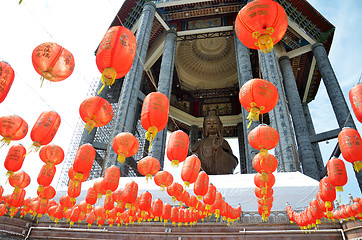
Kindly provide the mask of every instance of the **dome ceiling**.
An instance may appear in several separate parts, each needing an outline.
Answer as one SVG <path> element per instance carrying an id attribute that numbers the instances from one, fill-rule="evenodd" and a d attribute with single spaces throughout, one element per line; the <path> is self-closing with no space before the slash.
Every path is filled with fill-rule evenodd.
<path id="1" fill-rule="evenodd" d="M 183 88 L 188 90 L 203 89 L 210 89 L 230 87 L 238 84 L 237 70 L 236 63 L 233 37 L 218 37 L 216 38 L 212 38 L 198 39 L 190 41 L 182 41 L 178 44 L 175 64 L 176 62 L 177 73 Z"/>

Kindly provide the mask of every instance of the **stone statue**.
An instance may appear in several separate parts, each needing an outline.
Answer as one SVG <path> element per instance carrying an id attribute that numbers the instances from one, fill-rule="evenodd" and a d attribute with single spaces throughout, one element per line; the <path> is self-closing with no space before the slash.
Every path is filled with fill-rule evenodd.
<path id="1" fill-rule="evenodd" d="M 217 113 L 215 109 L 210 111 L 208 111 L 204 119 L 203 126 L 203 139 L 197 141 L 191 149 L 192 153 L 196 154 L 201 161 L 201 165 L 202 169 L 209 175 L 227 174 L 233 174 L 233 172 L 238 163 L 238 159 L 234 156 L 230 147 L 227 141 L 223 139 L 223 126 Z"/>

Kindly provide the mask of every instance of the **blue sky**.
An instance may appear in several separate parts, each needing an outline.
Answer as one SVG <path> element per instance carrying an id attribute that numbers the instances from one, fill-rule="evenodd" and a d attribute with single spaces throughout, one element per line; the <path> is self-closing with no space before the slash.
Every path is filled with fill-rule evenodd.
<path id="1" fill-rule="evenodd" d="M 94 51 L 123 2 L 116 0 L 99 1 L 101 0 L 78 1 L 70 0 L 56 1 L 40 0 L 34 1 L 24 0 L 22 4 L 18 6 L 17 1 L 0 1 L 0 19 L 2 23 L 0 45 L 0 60 L 7 61 L 15 70 L 16 76 L 13 86 L 4 102 L 0 104 L 0 116 L 16 114 L 24 118 L 31 128 L 41 112 L 51 110 L 57 111 L 62 116 L 62 123 L 52 143 L 62 146 L 66 152 L 79 116 L 78 108 L 80 104 L 86 97 L 92 83 L 98 80 L 100 75 L 95 63 Z M 332 0 L 308 1 L 336 27 L 333 43 L 329 56 L 346 98 L 349 90 L 357 82 L 362 70 L 360 65 L 362 61 L 358 44 L 361 38 L 360 25 L 362 18 L 359 11 L 362 7 L 362 1 L 354 0 L 340 1 Z M 36 46 L 45 42 L 56 42 L 72 52 L 75 58 L 75 69 L 72 75 L 64 81 L 56 83 L 47 83 L 40 88 L 40 78 L 33 68 L 31 61 L 31 53 Z M 312 115 L 317 133 L 334 129 L 338 127 L 323 84 L 321 85 L 316 98 L 310 105 Z M 32 183 L 27 189 L 28 194 L 35 196 L 37 185 L 36 179 L 42 164 L 37 153 L 31 153 L 26 157 L 23 168 L 32 178 Z M 348 167 L 349 179 L 342 201 L 347 201 L 345 196 L 350 192 L 355 196 L 361 196 L 350 164 L 346 163 Z M 9 147 L 1 147 L 0 152 L 0 184 L 5 183 L 5 170 L 3 163 Z M 331 154 L 336 143 L 334 139 L 327 144 L 324 142 L 320 144 L 325 163 Z M 32 143 L 29 133 L 21 143 L 28 147 Z M 62 166 L 58 166 L 55 180 L 59 175 Z M 357 126 L 361 131 L 361 123 L 355 120 Z M 5 190 L 9 192 L 13 189 L 7 185 Z"/>

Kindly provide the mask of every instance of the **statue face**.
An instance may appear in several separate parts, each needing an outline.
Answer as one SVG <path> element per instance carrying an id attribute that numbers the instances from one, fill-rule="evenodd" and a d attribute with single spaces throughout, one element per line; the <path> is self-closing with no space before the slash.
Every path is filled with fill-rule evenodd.
<path id="1" fill-rule="evenodd" d="M 213 135 L 217 134 L 219 122 L 218 117 L 214 115 L 213 115 L 206 117 L 205 120 L 206 131 L 208 135 Z"/>

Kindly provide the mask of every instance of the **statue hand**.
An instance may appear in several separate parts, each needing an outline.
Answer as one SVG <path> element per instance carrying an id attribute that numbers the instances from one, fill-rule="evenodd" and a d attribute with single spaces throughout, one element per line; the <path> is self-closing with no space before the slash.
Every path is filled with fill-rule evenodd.
<path id="1" fill-rule="evenodd" d="M 212 144 L 215 151 L 219 150 L 221 148 L 222 144 L 222 138 L 219 138 L 216 134 L 213 138 Z"/>

